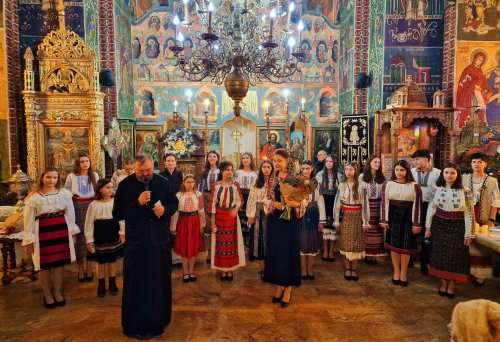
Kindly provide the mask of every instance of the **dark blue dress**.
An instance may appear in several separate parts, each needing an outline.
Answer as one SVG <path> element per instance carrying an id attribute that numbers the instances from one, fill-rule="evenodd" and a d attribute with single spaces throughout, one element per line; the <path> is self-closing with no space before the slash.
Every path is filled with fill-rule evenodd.
<path id="1" fill-rule="evenodd" d="M 281 286 L 301 286 L 300 261 L 300 230 L 302 219 L 297 218 L 295 214 L 295 210 L 292 210 L 292 216 L 291 220 L 279 219 L 282 211 L 275 209 L 272 215 L 267 218 L 267 233 L 264 281 Z M 274 187 L 275 201 L 281 200 L 281 196 L 279 184 Z"/>

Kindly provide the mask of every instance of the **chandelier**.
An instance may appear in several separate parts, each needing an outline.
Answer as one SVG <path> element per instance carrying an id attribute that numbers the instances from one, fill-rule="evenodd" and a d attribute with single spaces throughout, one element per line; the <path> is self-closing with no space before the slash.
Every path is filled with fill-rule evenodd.
<path id="1" fill-rule="evenodd" d="M 191 35 L 189 28 L 192 24 L 189 20 L 188 12 L 189 0 L 183 0 L 184 6 L 184 19 L 182 23 L 178 16 L 174 17 L 173 24 L 175 28 L 176 45 L 169 47 L 176 59 L 176 64 L 183 73 L 182 77 L 190 81 L 201 81 L 207 79 L 219 85 L 223 83 L 228 94 L 233 100 L 235 104 L 233 108 L 235 116 L 240 116 L 241 112 L 240 102 L 246 97 L 249 86 L 265 82 L 282 83 L 300 69 L 298 64 L 305 55 L 300 48 L 301 32 L 304 26 L 301 20 L 298 25 L 298 47 L 294 48 L 296 41 L 292 34 L 291 23 L 291 15 L 295 8 L 295 3 L 291 1 L 287 12 L 283 10 L 279 0 L 273 2 L 276 7 L 271 7 L 271 0 L 214 0 L 208 3 L 204 0 L 196 0 L 196 12 L 206 30 L 200 37 L 194 37 L 198 42 L 189 55 L 185 55 L 183 43 L 185 36 Z M 273 32 L 274 25 L 288 13 L 287 22 L 284 30 L 279 33 Z M 270 8 L 270 13 L 264 13 Z"/>

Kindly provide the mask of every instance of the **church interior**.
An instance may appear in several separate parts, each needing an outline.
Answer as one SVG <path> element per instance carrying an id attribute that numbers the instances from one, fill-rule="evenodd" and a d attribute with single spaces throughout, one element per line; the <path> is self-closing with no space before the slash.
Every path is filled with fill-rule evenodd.
<path id="1" fill-rule="evenodd" d="M 302 160 L 315 162 L 320 149 L 337 157 L 340 166 L 350 162 L 365 163 L 373 154 L 380 157 L 384 176 L 390 177 L 395 163 L 421 149 L 429 149 L 433 166 L 440 169 L 454 161 L 466 173 L 471 171 L 470 156 L 480 151 L 489 157 L 486 173 L 500 180 L 500 0 L 45 0 L 0 0 L 0 141 L 0 222 L 8 216 L 4 211 L 22 201 L 34 181 L 49 164 L 56 167 L 64 180 L 72 171 L 77 153 L 87 152 L 98 175 L 109 178 L 139 151 L 153 158 L 155 172 L 165 171 L 164 154 L 173 153 L 180 171 L 200 177 L 208 151 L 214 151 L 237 167 L 244 152 L 250 152 L 258 163 L 270 159 L 277 148 L 286 148 L 297 170 Z M 391 258 L 380 259 L 378 266 L 362 266 L 362 279 L 356 283 L 344 282 L 341 263 L 317 262 L 317 278 L 295 290 L 292 306 L 284 310 L 270 304 L 267 294 L 272 287 L 260 281 L 255 263 L 237 271 L 234 283 L 220 283 L 200 253 L 197 284 L 182 284 L 182 269 L 173 268 L 173 321 L 158 340 L 173 341 L 449 341 L 447 326 L 457 302 L 481 298 L 500 302 L 500 240 L 496 240 L 494 276 L 485 286 L 461 285 L 454 300 L 435 296 L 435 280 L 410 269 L 411 284 L 407 289 L 390 285 Z M 67 307 L 47 312 L 41 305 L 41 291 L 18 238 L 9 240 L 0 229 L 2 280 L 0 291 L 0 339 L 6 341 L 39 341 L 128 340 L 120 332 L 120 297 L 96 298 L 93 283 L 78 284 L 76 266 L 67 267 L 65 279 Z M 119 265 L 117 282 L 121 288 Z"/>

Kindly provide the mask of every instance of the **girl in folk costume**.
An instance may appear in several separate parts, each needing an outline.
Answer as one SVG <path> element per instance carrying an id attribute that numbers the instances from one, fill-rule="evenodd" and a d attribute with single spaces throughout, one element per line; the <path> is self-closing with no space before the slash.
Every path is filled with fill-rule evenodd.
<path id="1" fill-rule="evenodd" d="M 173 248 L 175 253 L 181 256 L 181 260 L 183 269 L 183 282 L 193 282 L 197 280 L 194 270 L 195 261 L 198 254 L 202 249 L 201 235 L 206 224 L 203 197 L 202 193 L 196 191 L 194 176 L 189 174 L 184 177 L 182 182 L 180 191 L 176 195 L 179 202 L 178 210 L 173 216 L 170 223 L 170 230 L 173 235 L 176 235 L 175 243 Z"/>
<path id="2" fill-rule="evenodd" d="M 271 200 L 269 196 L 271 182 L 274 169 L 272 162 L 268 160 L 263 160 L 260 166 L 259 173 L 256 181 L 252 184 L 246 209 L 246 214 L 248 218 L 248 223 L 253 226 L 253 233 L 250 240 L 249 249 L 249 258 L 252 260 L 259 260 L 261 278 L 263 277 L 265 265 L 264 263 L 267 234 L 267 216 L 265 210 L 270 204 Z"/>
<path id="3" fill-rule="evenodd" d="M 323 168 L 316 176 L 318 183 L 319 194 L 323 197 L 326 215 L 326 223 L 325 221 L 322 234 L 323 238 L 323 255 L 322 260 L 326 262 L 331 262 L 335 261 L 335 242 L 337 241 L 338 237 L 337 231 L 333 225 L 333 209 L 335 198 L 339 183 L 338 178 L 338 168 L 337 159 L 332 156 L 327 156 L 324 162 Z"/>
<path id="4" fill-rule="evenodd" d="M 88 207 L 93 200 L 95 195 L 95 186 L 99 177 L 93 170 L 88 153 L 79 152 L 75 162 L 73 172 L 68 175 L 66 181 L 65 188 L 73 193 L 73 202 L 75 210 L 76 223 L 82 232 L 77 235 L 77 241 L 75 247 L 78 269 L 78 281 L 82 282 L 87 281 L 92 281 L 93 277 L 91 263 L 87 258 L 87 248 L 83 230 L 85 224 L 85 220 Z"/>
<path id="5" fill-rule="evenodd" d="M 485 155 L 481 153 L 474 153 L 471 157 L 472 174 L 467 174 L 463 175 L 462 180 L 463 184 L 471 190 L 473 194 L 475 219 L 479 226 L 486 225 L 491 228 L 495 223 L 495 218 L 500 206 L 500 194 L 497 179 L 486 174 L 485 171 L 487 164 L 487 160 Z M 478 286 L 482 286 L 487 278 L 492 278 L 492 254 L 489 249 L 476 243 L 470 245 L 471 265 L 471 273 L 474 277 L 472 283 Z"/>
<path id="6" fill-rule="evenodd" d="M 24 211 L 24 235 L 22 245 L 26 248 L 26 253 L 32 257 L 35 270 L 40 271 L 40 282 L 44 295 L 43 301 L 46 308 L 53 308 L 66 305 L 61 292 L 63 283 L 63 266 L 76 260 L 74 244 L 76 240 L 75 235 L 81 232 L 75 222 L 75 218 L 71 192 L 60 188 L 59 174 L 55 167 L 49 166 L 41 173 L 34 189 L 27 198 Z M 52 280 L 54 293 L 51 292 Z"/>
<path id="7" fill-rule="evenodd" d="M 382 199 L 381 221 L 380 225 L 386 230 L 386 240 L 385 245 L 391 252 L 391 257 L 394 269 L 392 281 L 394 285 L 400 285 L 404 287 L 408 286 L 407 273 L 410 255 L 418 252 L 417 246 L 416 237 L 421 231 L 422 192 L 420 186 L 415 182 L 411 173 L 410 164 L 404 160 L 400 160 L 395 164 L 392 174 L 391 180 L 383 186 Z"/>
<path id="8" fill-rule="evenodd" d="M 107 179 L 100 179 L 96 185 L 96 199 L 89 206 L 87 211 L 84 230 L 88 252 L 88 259 L 98 263 L 97 269 L 98 285 L 97 293 L 99 298 L 106 296 L 105 277 L 105 265 L 107 264 L 108 271 L 109 293 L 115 295 L 119 292 L 116 283 L 116 261 L 117 257 L 122 256 L 125 239 L 125 221 L 118 221 L 113 218 L 112 212 L 114 201 L 112 197 L 113 191 L 113 183 Z"/>
<path id="9" fill-rule="evenodd" d="M 271 302 L 280 304 L 283 309 L 288 306 L 290 301 L 292 286 L 301 286 L 300 263 L 300 236 L 301 218 L 305 212 L 304 205 L 282 196 L 279 183 L 280 181 L 288 176 L 287 172 L 289 156 L 287 151 L 283 149 L 277 149 L 273 156 L 273 163 L 275 171 L 275 175 L 270 187 L 270 201 L 266 211 L 268 213 L 265 267 L 263 280 L 276 285 L 275 295 Z M 291 220 L 282 219 L 281 216 L 285 203 L 288 207 L 293 208 Z"/>
<path id="10" fill-rule="evenodd" d="M 220 171 L 217 182 L 212 185 L 211 192 L 210 210 L 211 214 L 212 244 L 211 267 L 222 271 L 221 281 L 233 281 L 233 270 L 245 266 L 245 256 L 242 233 L 238 215 L 238 211 L 243 205 L 243 200 L 238 183 L 233 181 L 233 165 L 227 161 L 223 161 L 220 165 Z"/>
<path id="11" fill-rule="evenodd" d="M 201 175 L 201 179 L 198 185 L 198 191 L 203 194 L 204 204 L 204 208 L 210 208 L 211 190 L 212 186 L 216 183 L 220 172 L 219 168 L 220 156 L 216 151 L 212 150 L 207 154 L 204 168 Z M 208 209 L 206 212 L 206 222 L 204 230 L 205 244 L 207 249 L 207 253 L 206 262 L 210 264 L 211 252 L 211 217 L 212 213 Z"/>
<path id="12" fill-rule="evenodd" d="M 301 221 L 300 237 L 301 267 L 301 276 L 303 280 L 314 280 L 315 276 L 313 272 L 313 268 L 315 256 L 319 253 L 321 246 L 321 233 L 326 219 L 325 208 L 323 197 L 316 186 L 315 192 L 311 193 L 307 200 L 307 205 L 305 213 Z M 314 167 L 312 161 L 306 160 L 301 163 L 300 172 L 303 177 L 311 182 L 316 183 Z"/>
<path id="13" fill-rule="evenodd" d="M 340 252 L 343 256 L 344 272 L 344 279 L 349 280 L 358 281 L 359 277 L 357 273 L 358 260 L 365 258 L 365 239 L 364 232 L 369 228 L 369 207 L 367 201 L 366 190 L 359 181 L 358 165 L 354 162 L 350 162 L 345 165 L 344 172 L 344 179 L 339 185 L 335 200 L 334 209 L 334 224 L 340 234 Z M 340 212 L 343 212 L 342 222 L 340 222 Z"/>
<path id="14" fill-rule="evenodd" d="M 377 260 L 376 257 L 386 255 L 384 245 L 384 231 L 380 226 L 380 216 L 382 193 L 382 189 L 386 181 L 381 168 L 381 159 L 376 156 L 372 156 L 365 165 L 363 172 L 358 179 L 366 190 L 370 212 L 370 226 L 365 233 L 366 253 L 365 262 L 368 264 L 377 264 Z"/>
<path id="15" fill-rule="evenodd" d="M 242 154 L 239 167 L 234 174 L 234 180 L 240 185 L 240 189 L 243 197 L 244 202 L 242 207 L 238 214 L 240 219 L 240 223 L 244 232 L 246 233 L 250 230 L 246 214 L 246 208 L 251 186 L 257 178 L 257 174 L 255 171 L 255 167 L 254 163 L 253 156 L 250 152 L 246 152 Z"/>
<path id="16" fill-rule="evenodd" d="M 469 246 L 474 235 L 474 222 L 473 197 L 470 190 L 462 186 L 461 172 L 459 166 L 449 162 L 443 170 L 436 182 L 437 188 L 433 199 L 429 204 L 426 220 L 425 238 L 432 237 L 435 245 L 431 253 L 429 273 L 439 278 L 441 282 L 438 293 L 449 298 L 455 298 L 455 282 L 468 282 L 470 277 Z"/>

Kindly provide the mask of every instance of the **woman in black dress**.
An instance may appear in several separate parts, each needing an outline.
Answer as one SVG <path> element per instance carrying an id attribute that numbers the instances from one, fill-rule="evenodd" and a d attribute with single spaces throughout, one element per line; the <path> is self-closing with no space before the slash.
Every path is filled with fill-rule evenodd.
<path id="1" fill-rule="evenodd" d="M 272 303 L 280 303 L 282 308 L 287 307 L 290 301 L 292 286 L 301 286 L 300 265 L 300 229 L 301 215 L 297 214 L 297 210 L 302 204 L 294 201 L 282 198 L 279 183 L 282 178 L 286 176 L 286 172 L 289 156 L 286 150 L 282 149 L 277 149 L 273 156 L 273 163 L 275 171 L 275 175 L 271 186 L 270 203 L 268 210 L 267 233 L 265 267 L 263 280 L 270 283 L 277 285 L 276 291 Z M 279 219 L 284 205 L 282 199 L 289 207 L 297 209 L 292 211 L 292 216 L 291 220 Z M 303 216 L 304 210 L 299 210 Z"/>

